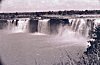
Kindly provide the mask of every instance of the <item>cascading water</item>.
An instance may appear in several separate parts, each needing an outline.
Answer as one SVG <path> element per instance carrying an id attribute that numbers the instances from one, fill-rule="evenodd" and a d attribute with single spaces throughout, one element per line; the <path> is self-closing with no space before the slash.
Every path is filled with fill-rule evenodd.
<path id="1" fill-rule="evenodd" d="M 92 30 L 93 24 L 92 25 L 93 21 L 90 21 L 90 23 L 87 19 L 83 19 L 79 18 L 81 19 L 70 19 L 66 22 L 69 22 L 67 24 L 69 25 L 65 25 L 64 23 L 65 21 L 58 19 L 60 20 L 56 19 L 54 19 L 48 20 L 50 19 L 39 20 L 38 23 L 38 33 L 49 34 L 47 33 L 54 34 L 63 35 L 61 34 L 65 31 L 63 30 L 71 30 L 72 28 L 72 31 L 80 34 L 83 36 L 88 37 L 90 30 Z"/>
<path id="2" fill-rule="evenodd" d="M 89 31 L 88 33 L 89 30 L 89 26 L 88 28 L 86 23 L 88 22 L 84 20 L 86 19 L 80 19 L 80 24 L 79 25 L 78 32 L 82 34 L 84 36 L 88 36 Z"/>
<path id="3" fill-rule="evenodd" d="M 76 32 L 78 29 L 79 23 L 79 19 L 76 19 L 76 20 L 72 22 L 72 30 Z"/>
<path id="4" fill-rule="evenodd" d="M 19 19 L 21 20 L 14 19 L 16 20 L 8 20 L 7 32 L 8 31 L 14 33 L 26 32 L 28 29 L 28 21 L 30 20 L 26 19 L 25 20 L 23 19 Z"/>
<path id="5" fill-rule="evenodd" d="M 6 29 L 8 33 L 9 32 L 16 33 L 25 32 L 36 33 L 41 34 L 39 33 L 44 34 L 52 34 L 56 35 L 54 34 L 63 35 L 61 34 L 65 31 L 63 30 L 69 29 L 67 30 L 72 30 L 74 32 L 81 34 L 83 36 L 89 37 L 87 36 L 91 35 L 91 30 L 93 30 L 99 23 L 100 19 L 87 19 L 83 18 L 69 19 L 50 19 L 36 20 L 32 19 L 32 20 L 24 18 L 26 19 L 24 19 L 18 18 L 20 19 L 9 20 L 8 19 L 6 23 L 6 21 L 0 23 L 1 27 L 0 28 Z M 69 25 L 66 25 L 67 24 Z"/>
<path id="6" fill-rule="evenodd" d="M 16 32 L 25 32 L 28 26 L 27 23 L 29 22 L 25 21 L 18 21 L 18 26 L 13 29 L 15 33 Z"/>
<path id="7" fill-rule="evenodd" d="M 94 27 L 98 26 L 99 24 L 100 26 L 100 19 L 95 19 L 93 20 L 94 22 Z"/>
<path id="8" fill-rule="evenodd" d="M 84 19 L 78 19 L 75 27 L 76 29 L 74 30 L 78 32 L 84 36 L 86 35 L 86 31 L 87 27 L 86 29 L 86 23 Z"/>
<path id="9" fill-rule="evenodd" d="M 48 34 L 49 32 L 49 26 L 48 21 L 51 19 L 45 19 L 43 20 L 39 20 L 38 25 L 38 33 Z"/>
<path id="10" fill-rule="evenodd" d="M 72 23 L 72 25 L 71 26 L 73 31 L 77 32 L 83 36 L 88 37 L 89 36 L 89 32 L 90 34 L 92 29 L 93 31 L 93 27 L 94 29 L 95 27 L 94 23 L 96 23 L 94 20 L 95 19 L 83 19 L 79 18 L 81 19 L 71 19 Z M 99 23 L 97 23 L 97 24 L 98 24 Z"/>

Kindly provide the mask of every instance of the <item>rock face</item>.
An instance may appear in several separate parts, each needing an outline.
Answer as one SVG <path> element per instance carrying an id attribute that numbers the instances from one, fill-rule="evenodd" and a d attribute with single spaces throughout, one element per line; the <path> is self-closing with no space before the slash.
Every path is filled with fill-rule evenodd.
<path id="1" fill-rule="evenodd" d="M 69 24 L 69 20 L 67 19 L 50 19 L 49 24 L 50 30 L 50 34 L 58 34 L 59 32 L 59 28 L 62 26 L 66 26 L 64 25 Z"/>
<path id="2" fill-rule="evenodd" d="M 2 29 L 7 26 L 7 20 L 0 20 L 0 29 Z"/>
<path id="3" fill-rule="evenodd" d="M 38 20 L 30 19 L 29 24 L 29 32 L 34 33 L 32 32 L 37 32 L 38 30 Z"/>
<path id="4" fill-rule="evenodd" d="M 50 34 L 57 34 L 58 32 L 59 26 L 61 22 L 60 20 L 56 19 L 51 19 L 49 22 L 50 30 Z"/>

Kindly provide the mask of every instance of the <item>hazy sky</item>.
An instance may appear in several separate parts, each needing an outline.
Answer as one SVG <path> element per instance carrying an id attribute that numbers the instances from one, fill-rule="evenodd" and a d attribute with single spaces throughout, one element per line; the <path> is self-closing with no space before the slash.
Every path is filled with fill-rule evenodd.
<path id="1" fill-rule="evenodd" d="M 86 9 L 100 9 L 100 1 L 99 3 L 100 0 L 3 0 L 1 4 L 1 12 L 11 12 L 26 11 L 41 11 L 56 10 L 64 10 L 77 9 L 81 10 L 81 9 L 85 10 Z"/>

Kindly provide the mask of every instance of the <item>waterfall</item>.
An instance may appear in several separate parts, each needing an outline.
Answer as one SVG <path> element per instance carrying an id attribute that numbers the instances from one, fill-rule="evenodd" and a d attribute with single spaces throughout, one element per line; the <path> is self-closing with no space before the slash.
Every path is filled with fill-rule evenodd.
<path id="1" fill-rule="evenodd" d="M 26 19 L 18 19 L 20 20 L 16 19 L 14 20 L 8 20 L 8 25 L 6 29 L 8 31 L 14 33 L 26 32 L 28 29 L 28 21 L 30 20 Z"/>
<path id="2" fill-rule="evenodd" d="M 26 18 L 17 18 L 19 19 L 4 20 L 0 20 L 1 21 L 0 24 L 0 29 L 4 29 L 8 32 L 17 33 L 26 32 L 33 33 L 37 34 L 35 33 L 41 34 L 39 33 L 44 34 L 48 34 L 52 35 L 50 34 L 57 35 L 55 34 L 62 35 L 65 30 L 68 30 L 66 31 L 71 30 L 73 32 L 78 33 L 76 34 L 81 34 L 81 35 L 86 37 L 91 36 L 91 32 L 96 26 L 100 24 L 100 19 L 98 18 L 95 19 L 91 18 L 79 18 L 65 19 L 43 19 L 39 20 Z"/>
<path id="3" fill-rule="evenodd" d="M 13 28 L 13 32 L 26 32 L 27 30 L 28 24 L 27 26 L 28 22 L 29 21 L 20 21 L 19 19 L 18 24 L 18 26 L 16 26 Z"/>
<path id="4" fill-rule="evenodd" d="M 91 31 L 98 25 L 100 24 L 100 19 L 88 19 L 81 18 L 77 19 L 72 19 L 70 20 L 72 24 L 71 27 L 74 32 L 77 32 L 83 36 L 88 37 L 90 34 L 91 36 Z"/>
<path id="5" fill-rule="evenodd" d="M 49 26 L 48 21 L 51 19 L 45 19 L 43 20 L 39 20 L 38 25 L 38 33 L 48 34 L 49 32 Z"/>
<path id="6" fill-rule="evenodd" d="M 73 21 L 72 24 L 72 30 L 79 33 L 80 34 L 84 36 L 87 36 L 88 34 L 88 28 L 86 23 L 88 22 L 84 19 L 77 19 Z"/>
<path id="7" fill-rule="evenodd" d="M 95 27 L 99 25 L 100 25 L 100 19 L 94 19 L 93 22 L 94 20 L 94 25 Z"/>

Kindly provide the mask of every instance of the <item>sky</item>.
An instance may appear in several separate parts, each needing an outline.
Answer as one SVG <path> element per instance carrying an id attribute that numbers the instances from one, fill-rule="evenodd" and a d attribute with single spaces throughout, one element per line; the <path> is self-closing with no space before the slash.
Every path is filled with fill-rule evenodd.
<path id="1" fill-rule="evenodd" d="M 100 9 L 100 0 L 0 0 L 1 1 L 2 1 L 0 4 L 0 12 L 27 12 L 32 11 L 30 12 L 35 11 L 47 11 L 52 10 L 50 11 L 55 10 L 53 11 L 58 10 L 84 10 L 88 9 L 91 10 L 89 9 L 95 10 L 93 9 L 97 10 L 95 9 Z"/>

